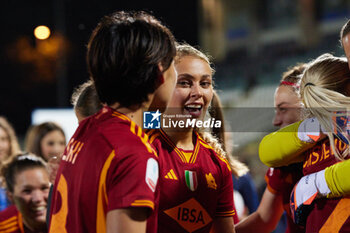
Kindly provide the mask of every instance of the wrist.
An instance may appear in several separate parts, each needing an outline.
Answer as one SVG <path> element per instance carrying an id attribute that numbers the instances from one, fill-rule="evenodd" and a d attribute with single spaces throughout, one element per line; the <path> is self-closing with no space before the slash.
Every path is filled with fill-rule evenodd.
<path id="1" fill-rule="evenodd" d="M 324 197 L 331 193 L 331 191 L 328 186 L 325 177 L 325 170 L 321 170 L 321 171 L 315 173 L 315 184 L 319 194 L 322 197 Z"/>

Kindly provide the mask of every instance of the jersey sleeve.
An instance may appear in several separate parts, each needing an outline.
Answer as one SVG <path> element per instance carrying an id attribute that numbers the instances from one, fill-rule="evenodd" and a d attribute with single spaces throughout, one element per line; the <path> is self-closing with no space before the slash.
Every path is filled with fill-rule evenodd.
<path id="1" fill-rule="evenodd" d="M 338 197 L 350 194 L 350 180 L 345 178 L 350 176 L 350 160 L 346 160 L 338 163 L 326 168 L 325 171 L 325 178 L 328 186 L 331 191 L 331 194 L 327 197 Z"/>
<path id="2" fill-rule="evenodd" d="M 277 167 L 286 166 L 295 163 L 303 161 L 304 157 L 303 158 L 302 153 L 314 144 L 301 141 L 297 136 L 298 128 L 301 122 L 301 121 L 285 127 L 275 132 L 269 134 L 264 137 L 260 143 L 259 148 L 259 156 L 261 161 L 266 165 L 270 167 Z"/>
<path id="3" fill-rule="evenodd" d="M 268 190 L 272 193 L 276 195 L 278 195 L 281 191 L 281 185 L 283 181 L 281 175 L 281 170 L 276 168 L 269 168 L 266 173 L 265 175 L 265 179 L 267 186 Z"/>
<path id="4" fill-rule="evenodd" d="M 108 211 L 116 209 L 131 207 L 144 207 L 154 209 L 155 201 L 155 192 L 159 174 L 159 170 L 157 158 L 143 149 L 144 152 L 139 151 L 135 151 L 135 149 L 130 149 L 132 152 L 125 155 L 121 155 L 117 154 L 113 160 L 111 168 L 108 173 L 109 173 L 106 181 L 106 191 L 108 198 Z"/>
<path id="5" fill-rule="evenodd" d="M 268 169 L 265 176 L 265 180 L 267 184 L 267 187 L 271 193 L 278 195 L 284 195 L 286 191 L 291 190 L 294 186 L 297 181 L 302 177 L 302 169 L 301 171 L 302 164 L 294 164 L 287 167 L 271 168 Z"/>
<path id="6" fill-rule="evenodd" d="M 222 177 L 223 175 L 222 180 L 218 196 L 218 200 L 216 212 L 216 217 L 223 217 L 232 216 L 236 215 L 233 198 L 233 183 L 232 179 L 231 174 L 228 169 L 225 163 L 225 165 L 222 165 L 223 170 Z"/>

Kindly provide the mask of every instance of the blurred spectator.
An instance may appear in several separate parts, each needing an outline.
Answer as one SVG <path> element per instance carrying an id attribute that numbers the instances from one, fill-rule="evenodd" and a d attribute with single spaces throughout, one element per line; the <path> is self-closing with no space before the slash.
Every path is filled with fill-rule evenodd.
<path id="1" fill-rule="evenodd" d="M 8 121 L 4 117 L 0 117 L 0 166 L 1 166 L 3 162 L 7 159 L 20 152 L 20 149 L 18 141 L 15 132 L 13 128 Z M 3 188 L 4 184 L 3 178 L 1 176 L 0 178 L 0 211 L 4 209 L 10 204 L 7 198 L 5 188 Z"/>
<path id="2" fill-rule="evenodd" d="M 234 189 L 238 191 L 241 195 L 244 201 L 245 206 L 248 210 L 245 209 L 243 216 L 247 216 L 249 214 L 253 213 L 257 208 L 259 204 L 259 201 L 257 193 L 256 187 L 250 173 L 248 173 L 238 178 L 232 175 L 233 179 Z"/>
<path id="3" fill-rule="evenodd" d="M 26 152 L 27 151 L 36 155 L 42 158 L 47 162 L 50 158 L 54 157 L 58 157 L 62 156 L 65 148 L 66 142 L 65 135 L 63 130 L 60 126 L 53 122 L 45 122 L 38 125 L 31 126 L 27 133 L 25 143 Z"/>
<path id="4" fill-rule="evenodd" d="M 45 225 L 47 206 L 47 201 L 49 189 L 49 178 L 44 161 L 39 157 L 29 154 L 21 154 L 16 156 L 3 166 L 2 170 L 2 174 L 5 179 L 9 197 L 13 205 L 0 212 L 0 232 L 15 233 L 43 233 L 47 232 L 46 223 Z"/>

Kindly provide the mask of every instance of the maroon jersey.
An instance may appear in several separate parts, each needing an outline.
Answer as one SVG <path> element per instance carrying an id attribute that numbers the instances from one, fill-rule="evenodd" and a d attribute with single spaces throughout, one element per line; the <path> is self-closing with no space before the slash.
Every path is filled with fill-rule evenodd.
<path id="1" fill-rule="evenodd" d="M 265 178 L 267 185 L 268 190 L 272 193 L 276 195 L 282 195 L 283 207 L 287 214 L 287 223 L 286 233 L 301 233 L 306 231 L 301 227 L 295 224 L 292 219 L 289 205 L 290 199 L 290 194 L 295 185 L 300 179 L 303 175 L 302 170 L 302 164 L 294 164 L 289 166 L 276 168 L 269 168 L 266 173 Z"/>
<path id="2" fill-rule="evenodd" d="M 13 205 L 0 212 L 0 232 L 13 233 L 34 233 L 28 229 L 23 225 L 23 221 L 21 213 L 20 213 L 14 205 Z"/>
<path id="3" fill-rule="evenodd" d="M 160 197 L 158 221 L 158 232 L 176 233 L 189 232 L 202 233 L 209 232 L 214 218 L 228 216 L 233 216 L 238 220 L 236 214 L 233 201 L 233 186 L 230 168 L 226 160 L 218 156 L 210 146 L 196 134 L 196 143 L 193 151 L 188 151 L 182 150 L 176 147 L 162 130 L 154 130 L 149 132 L 151 142 L 159 154 L 160 174 L 159 182 L 160 186 Z"/>
<path id="4" fill-rule="evenodd" d="M 66 148 L 57 174 L 53 192 L 49 232 L 57 233 L 62 232 L 73 233 L 106 232 L 106 216 L 108 211 L 122 208 L 139 207 L 154 209 L 155 203 L 155 193 L 158 176 L 158 164 L 155 150 L 148 144 L 148 136 L 132 121 L 126 116 L 105 106 L 100 112 L 81 122 L 79 126 Z M 151 218 L 153 222 L 147 222 L 147 232 L 156 232 L 156 218 Z"/>
<path id="5" fill-rule="evenodd" d="M 350 198 L 342 198 L 328 199 L 324 198 L 315 200 L 312 211 L 310 213 L 307 219 L 306 226 L 306 232 L 350 232 Z M 305 152 L 305 159 L 303 167 L 303 171 L 305 175 L 322 170 L 329 166 L 338 162 L 339 161 L 335 158 L 328 139 L 324 139 L 316 144 L 316 145 Z M 337 149 L 341 152 L 346 149 L 346 144 L 336 138 L 334 142 Z M 347 180 L 347 177 L 343 178 Z"/>

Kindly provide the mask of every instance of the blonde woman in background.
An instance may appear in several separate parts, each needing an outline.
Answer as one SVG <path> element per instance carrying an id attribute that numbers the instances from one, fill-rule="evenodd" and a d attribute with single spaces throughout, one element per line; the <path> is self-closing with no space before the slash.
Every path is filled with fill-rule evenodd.
<path id="1" fill-rule="evenodd" d="M 0 162 L 5 160 L 12 155 L 19 153 L 20 149 L 18 141 L 14 130 L 10 123 L 6 120 L 6 118 L 0 116 Z"/>
<path id="2" fill-rule="evenodd" d="M 16 154 L 20 152 L 20 149 L 18 141 L 14 130 L 10 123 L 6 120 L 6 118 L 0 116 L 0 166 L 1 168 L 3 162 L 8 159 L 9 159 Z M 2 186 L 4 186 L 4 182 L 2 177 L 0 177 L 0 211 L 6 208 L 10 203 L 7 198 L 6 193 L 6 189 Z"/>
<path id="3" fill-rule="evenodd" d="M 275 168 L 269 168 L 266 173 L 265 178 L 267 185 L 260 204 L 257 210 L 242 221 L 236 226 L 236 231 L 239 233 L 251 232 L 262 233 L 267 233 L 273 231 L 277 225 L 285 230 L 284 232 L 293 233 L 300 233 L 304 232 L 304 229 L 293 223 L 289 206 L 290 194 L 294 186 L 302 176 L 302 164 L 298 163 L 292 165 Z M 281 128 L 291 124 L 301 119 L 301 112 L 302 106 L 301 101 L 298 95 L 301 76 L 306 67 L 306 64 L 299 64 L 286 71 L 283 75 L 279 85 L 276 89 L 274 97 L 275 113 L 273 121 L 274 125 Z M 286 226 L 278 224 L 284 212 L 286 213 L 287 222 Z"/>
<path id="4" fill-rule="evenodd" d="M 324 198 L 314 199 L 317 197 L 324 197 L 331 195 L 331 191 L 327 184 L 325 171 L 332 165 L 344 160 L 348 159 L 349 141 L 346 131 L 342 130 L 343 126 L 338 120 L 336 126 L 331 118 L 342 117 L 346 118 L 346 111 L 350 104 L 349 92 L 350 88 L 350 73 L 348 68 L 348 64 L 345 58 L 335 57 L 329 54 L 324 54 L 308 64 L 308 67 L 303 76 L 300 89 L 300 95 L 308 111 L 310 118 L 288 128 L 282 129 L 287 134 L 279 138 L 279 147 L 275 148 L 271 147 L 273 142 L 277 143 L 275 135 L 269 135 L 264 138 L 260 145 L 260 158 L 266 163 L 275 166 L 284 165 L 294 161 L 303 161 L 303 173 L 307 176 L 302 178 L 295 188 L 292 197 L 291 208 L 295 221 L 306 226 L 306 232 L 350 232 L 350 224 L 347 211 L 350 206 L 350 202 L 348 198 L 332 198 L 328 199 Z M 279 148 L 285 144 L 280 140 L 286 136 L 297 139 L 291 142 L 292 148 L 286 145 L 282 154 Z M 304 153 L 288 153 L 296 148 L 304 147 L 310 147 Z M 327 138 L 321 138 L 322 134 L 326 134 Z M 305 193 L 302 195 L 298 195 L 303 189 Z M 297 140 L 300 145 L 295 147 Z M 340 183 L 347 183 L 346 179 Z M 331 174 L 333 170 L 328 170 Z"/>
<path id="5" fill-rule="evenodd" d="M 260 145 L 260 156 L 263 162 L 270 166 L 279 166 L 282 164 L 287 164 L 296 161 L 300 161 L 302 158 L 301 154 L 310 147 L 314 145 L 315 141 L 319 140 L 324 136 L 320 130 L 320 127 L 314 124 L 319 122 L 315 118 L 313 123 L 308 119 L 304 119 L 306 123 L 298 122 L 276 132 L 267 135 L 262 141 Z M 350 161 L 346 160 L 346 161 L 338 163 L 326 168 L 324 172 L 324 179 L 326 184 L 330 191 L 327 197 L 338 197 L 350 194 L 350 182 L 346 179 L 342 178 L 350 176 Z M 340 41 L 348 60 L 348 65 L 349 67 L 350 49 L 350 19 L 343 26 L 340 33 Z M 303 191 L 296 192 L 296 197 L 297 195 L 302 203 L 315 193 L 312 193 L 318 189 L 316 184 L 312 182 L 309 183 L 314 185 L 307 188 L 314 191 Z M 313 139 L 308 137 L 301 138 L 297 135 L 303 135 L 308 122 L 313 124 L 309 127 L 316 127 L 318 130 L 313 129 Z M 272 159 L 268 154 L 275 154 Z M 319 180 L 323 176 L 318 176 Z M 310 175 L 306 178 L 310 179 Z"/>

